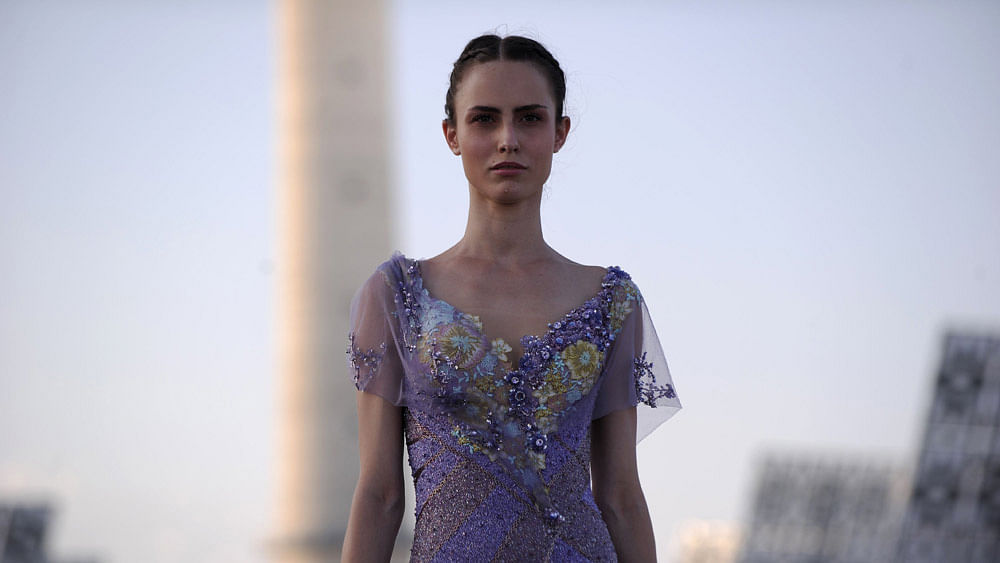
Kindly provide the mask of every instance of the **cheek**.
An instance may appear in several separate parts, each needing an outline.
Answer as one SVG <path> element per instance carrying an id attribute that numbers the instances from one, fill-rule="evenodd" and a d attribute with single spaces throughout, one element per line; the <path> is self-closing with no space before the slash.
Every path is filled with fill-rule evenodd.
<path id="1" fill-rule="evenodd" d="M 461 156 L 462 164 L 467 176 L 470 174 L 474 175 L 479 174 L 489 160 L 491 154 L 482 142 L 474 142 L 466 141 L 461 146 Z"/>
<path id="2" fill-rule="evenodd" d="M 548 125 L 543 127 L 535 127 L 530 130 L 525 132 L 522 136 L 522 143 L 530 143 L 532 147 L 539 148 L 546 147 L 550 149 L 553 147 L 555 140 L 555 131 Z"/>
<path id="3" fill-rule="evenodd" d="M 555 146 L 555 140 L 554 136 L 548 135 L 540 135 L 536 138 L 532 139 L 530 148 L 531 152 L 541 158 L 551 158 L 553 154 Z"/>
<path id="4" fill-rule="evenodd" d="M 461 142 L 460 146 L 462 151 L 463 157 L 467 156 L 471 159 L 480 159 L 491 154 L 493 146 L 489 141 L 477 136 L 466 136 Z"/>

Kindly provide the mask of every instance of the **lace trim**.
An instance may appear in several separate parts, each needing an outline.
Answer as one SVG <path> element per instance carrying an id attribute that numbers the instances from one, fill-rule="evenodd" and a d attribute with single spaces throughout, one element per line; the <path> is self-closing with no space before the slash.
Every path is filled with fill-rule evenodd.
<path id="1" fill-rule="evenodd" d="M 636 393 L 639 401 L 653 408 L 658 407 L 657 402 L 661 399 L 672 399 L 676 397 L 676 393 L 670 383 L 660 386 L 656 385 L 656 378 L 653 369 L 653 362 L 646 362 L 646 353 L 643 351 L 642 355 L 634 358 L 633 375 Z"/>

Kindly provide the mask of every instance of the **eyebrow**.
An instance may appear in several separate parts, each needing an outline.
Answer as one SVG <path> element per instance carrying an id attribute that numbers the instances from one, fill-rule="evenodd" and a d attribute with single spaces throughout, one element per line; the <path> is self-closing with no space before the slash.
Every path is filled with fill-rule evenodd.
<path id="1" fill-rule="evenodd" d="M 531 104 L 527 105 L 521 106 L 514 108 L 514 113 L 541 109 L 547 109 L 547 106 L 542 104 Z M 491 106 L 472 106 L 469 111 L 475 111 L 493 113 L 501 113 L 501 109 Z"/>

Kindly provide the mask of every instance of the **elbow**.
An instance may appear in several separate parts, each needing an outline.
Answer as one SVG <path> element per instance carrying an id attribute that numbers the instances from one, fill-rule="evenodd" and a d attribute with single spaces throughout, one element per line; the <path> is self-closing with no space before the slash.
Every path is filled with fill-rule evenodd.
<path id="1" fill-rule="evenodd" d="M 380 512 L 389 522 L 395 522 L 397 527 L 401 521 L 403 516 L 405 503 L 403 494 L 401 494 L 388 496 L 381 498 L 379 502 Z"/>
<path id="2" fill-rule="evenodd" d="M 595 495 L 595 501 L 598 506 L 605 521 L 611 526 L 633 522 L 638 518 L 647 517 L 648 509 L 641 489 L 631 487 L 623 490 L 609 491 L 605 494 Z"/>
<path id="3" fill-rule="evenodd" d="M 626 562 L 640 561 L 647 562 L 656 560 L 655 539 L 647 506 L 641 488 L 621 493 L 594 498 L 597 502 L 615 548 L 619 561 Z"/>
<path id="4" fill-rule="evenodd" d="M 398 523 L 402 520 L 405 504 L 405 495 L 402 483 L 390 486 L 367 486 L 363 483 L 359 483 L 355 493 L 355 501 L 368 507 L 371 512 L 380 520 L 387 522 L 394 522 Z"/>
<path id="5" fill-rule="evenodd" d="M 375 561 L 390 561 L 393 546 L 404 511 L 404 495 L 402 485 L 397 488 L 393 486 L 359 483 L 355 491 L 344 543 L 341 561 L 348 562 Z"/>

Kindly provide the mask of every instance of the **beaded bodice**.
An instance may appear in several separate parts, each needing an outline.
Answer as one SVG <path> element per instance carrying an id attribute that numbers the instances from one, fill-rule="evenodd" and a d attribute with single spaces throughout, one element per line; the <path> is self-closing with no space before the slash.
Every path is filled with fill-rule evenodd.
<path id="1" fill-rule="evenodd" d="M 559 319 L 551 321 L 545 334 L 524 336 L 520 342 L 524 352 L 520 358 L 513 358 L 507 341 L 487 335 L 479 318 L 431 295 L 423 285 L 419 263 L 397 254 L 375 273 L 383 289 L 370 288 L 370 306 L 381 303 L 386 312 L 381 338 L 373 338 L 352 318 L 350 355 L 357 388 L 375 392 L 406 408 L 406 435 L 418 498 L 417 547 L 431 541 L 430 525 L 440 528 L 442 516 L 430 517 L 436 511 L 462 512 L 458 506 L 479 507 L 493 491 L 502 490 L 548 529 L 601 528 L 588 533 L 605 544 L 606 533 L 589 489 L 589 426 L 593 417 L 637 404 L 679 406 L 667 371 L 658 384 L 653 367 L 641 343 L 641 295 L 628 274 L 616 267 L 608 268 L 597 293 Z M 436 509 L 435 496 L 473 494 L 458 505 L 455 498 Z M 361 297 L 356 297 L 352 317 L 358 317 Z M 386 373 L 387 363 L 395 366 L 395 373 Z M 627 347 L 615 345 L 625 335 Z"/>

